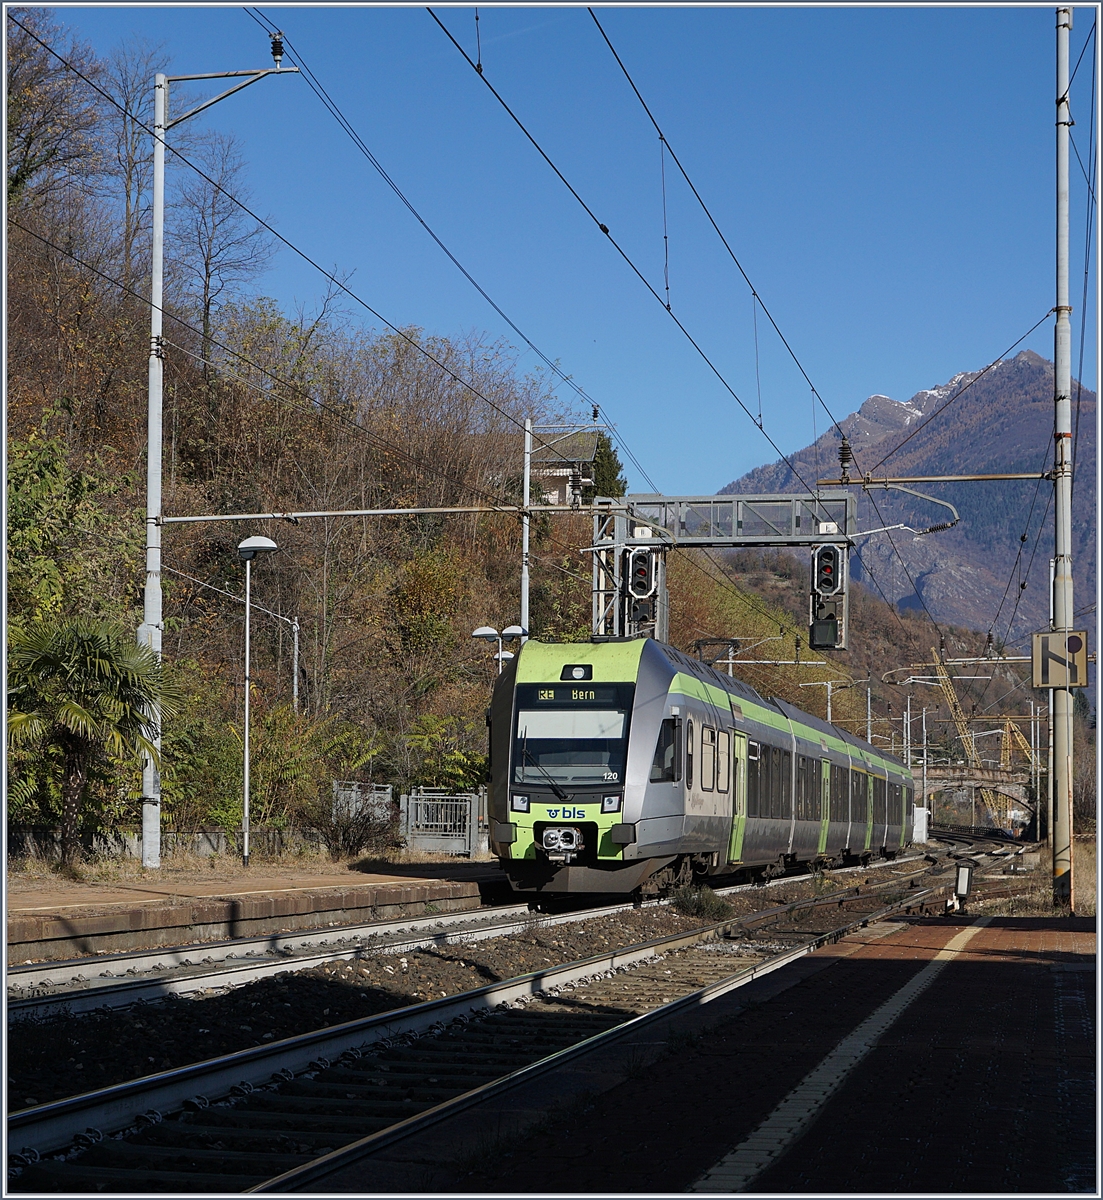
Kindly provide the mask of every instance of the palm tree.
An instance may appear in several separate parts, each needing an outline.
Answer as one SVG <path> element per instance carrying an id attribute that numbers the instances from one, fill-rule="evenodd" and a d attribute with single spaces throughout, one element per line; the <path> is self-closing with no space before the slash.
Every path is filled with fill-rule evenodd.
<path id="1" fill-rule="evenodd" d="M 96 762 L 109 756 L 126 761 L 148 753 L 159 764 L 154 742 L 158 729 L 150 714 L 155 704 L 168 716 L 179 710 L 181 697 L 176 687 L 166 682 L 158 658 L 150 649 L 136 645 L 120 628 L 106 621 L 83 618 L 44 621 L 10 634 L 8 660 L 8 737 L 10 746 L 32 745 L 59 750 L 62 763 L 61 855 L 63 864 L 72 865 L 78 854 L 81 809 L 89 773 Z"/>

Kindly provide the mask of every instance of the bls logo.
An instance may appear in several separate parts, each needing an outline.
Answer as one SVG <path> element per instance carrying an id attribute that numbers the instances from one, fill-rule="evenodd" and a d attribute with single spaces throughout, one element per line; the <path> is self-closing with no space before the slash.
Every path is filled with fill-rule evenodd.
<path id="1" fill-rule="evenodd" d="M 577 819 L 583 819 L 585 816 L 585 809 L 570 808 L 556 809 L 548 808 L 548 817 L 551 819 L 562 819 L 566 820 Z"/>

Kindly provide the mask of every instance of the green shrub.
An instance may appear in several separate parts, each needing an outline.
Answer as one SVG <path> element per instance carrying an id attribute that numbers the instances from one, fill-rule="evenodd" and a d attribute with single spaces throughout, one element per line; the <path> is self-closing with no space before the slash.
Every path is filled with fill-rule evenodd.
<path id="1" fill-rule="evenodd" d="M 687 885 L 677 889 L 672 895 L 672 906 L 683 915 L 700 918 L 711 921 L 721 921 L 731 913 L 731 906 L 710 888 Z"/>

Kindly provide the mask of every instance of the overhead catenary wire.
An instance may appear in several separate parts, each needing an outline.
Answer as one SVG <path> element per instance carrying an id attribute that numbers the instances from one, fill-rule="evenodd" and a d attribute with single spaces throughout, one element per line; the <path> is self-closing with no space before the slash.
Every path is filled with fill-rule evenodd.
<path id="1" fill-rule="evenodd" d="M 459 478 L 412 455 L 402 447 L 392 442 L 268 368 L 222 342 L 208 333 L 206 340 L 210 346 L 232 357 L 303 400 L 305 405 L 291 405 L 294 411 L 311 415 L 319 413 L 358 433 L 387 453 L 407 461 L 416 469 L 450 483 L 482 499 L 492 506 L 502 506 L 502 514 L 520 519 L 515 503 L 503 495 L 493 493 L 466 479 Z M 70 250 L 60 246 L 9 216 L 9 223 L 84 269 L 148 307 L 152 306 L 150 299 L 133 288 L 86 262 Z M 285 406 L 288 402 L 278 395 L 226 367 L 225 363 L 212 360 L 180 344 L 166 339 L 166 343 L 193 359 L 217 369 L 274 404 Z M 166 318 L 199 337 L 204 336 L 201 330 L 170 310 L 161 309 Z M 576 549 L 549 533 L 547 538 L 553 547 L 569 554 Z M 588 579 L 576 574 L 577 579 L 590 583 Z"/>
<path id="2" fill-rule="evenodd" d="M 503 497 L 496 497 L 468 481 L 460 479 L 417 459 L 402 447 L 390 441 L 252 359 L 228 346 L 210 334 L 205 339 L 214 348 L 229 355 L 263 375 L 274 383 L 301 397 L 310 408 L 296 406 L 296 411 L 312 413 L 320 412 L 354 430 L 388 452 L 402 458 L 418 468 L 465 489 L 493 504 L 509 505 L 508 512 L 512 512 L 515 506 Z M 140 293 L 81 259 L 77 255 L 24 225 L 10 216 L 8 223 L 35 238 L 51 249 L 148 306 L 152 302 Z M 223 370 L 234 379 L 276 404 L 286 403 L 280 397 L 226 368 L 224 364 L 214 361 L 173 341 L 173 347 L 199 362 Z M 202 331 L 169 310 L 162 309 L 164 316 L 190 332 L 202 337 Z"/>
<path id="3" fill-rule="evenodd" d="M 319 412 L 353 430 L 387 453 L 410 463 L 415 469 L 448 482 L 482 499 L 493 507 L 502 506 L 503 515 L 521 518 L 516 505 L 503 495 L 496 495 L 468 480 L 459 478 L 417 458 L 404 449 L 307 392 L 297 385 L 221 342 L 213 336 L 207 336 L 209 344 L 263 375 L 273 383 L 302 398 L 307 406 L 291 405 L 294 411 L 311 415 Z M 9 223 L 103 280 L 150 307 L 151 301 L 132 288 L 85 262 L 76 255 L 9 217 Z M 187 356 L 218 369 L 244 386 L 256 392 L 269 402 L 280 405 L 289 403 L 281 397 L 227 368 L 224 363 L 216 362 L 175 342 L 166 342 Z M 202 336 L 201 331 L 170 311 L 162 310 L 167 318 L 198 336 Z M 573 547 L 549 533 L 548 538 L 554 548 L 570 553 L 574 551 Z"/>
<path id="4" fill-rule="evenodd" d="M 1008 581 L 996 612 L 987 630 L 989 637 L 994 633 L 1012 584 L 1018 573 L 1020 585 L 1020 596 L 1025 587 L 1026 580 L 1029 576 L 1029 564 L 1025 579 L 1021 571 L 1021 564 L 1025 546 L 1028 540 L 1034 511 L 1040 492 L 1043 479 L 1039 478 L 1036 484 L 1015 559 L 1012 565 Z M 1009 636 L 1018 606 L 1017 600 L 1004 637 Z M 1048 461 L 1051 451 L 1048 446 L 1040 466 L 1039 475 Z M 1035 541 L 1035 554 L 1044 523 L 1044 516 L 1039 526 Z M 1030 564 L 1034 563 L 1032 554 Z"/>
<path id="5" fill-rule="evenodd" d="M 752 600 L 752 594 L 739 587 L 731 579 L 722 565 L 707 550 L 703 551 L 705 558 L 720 571 L 720 578 L 707 571 L 694 556 L 693 547 L 674 547 L 682 552 L 682 559 L 706 578 L 736 596 L 752 610 L 772 623 L 789 629 L 795 636 L 804 638 L 804 645 L 807 645 L 807 634 L 794 625 L 788 614 L 771 611 Z M 819 664 L 826 667 L 832 665 L 821 659 Z"/>
<path id="6" fill-rule="evenodd" d="M 336 286 L 342 290 L 374 316 L 385 324 L 398 335 L 403 337 L 410 342 L 423 354 L 432 361 L 442 370 L 462 386 L 466 388 L 501 414 L 502 416 L 516 424 L 521 424 L 516 418 L 496 405 L 487 397 L 482 394 L 472 385 L 434 356 L 426 351 L 423 347 L 402 330 L 392 324 L 373 309 L 362 298 L 358 296 L 348 288 L 339 280 L 319 266 L 315 263 L 302 251 L 281 235 L 269 225 L 254 214 L 246 206 L 242 204 L 222 188 L 214 181 L 209 179 L 202 171 L 197 171 L 211 184 L 233 201 L 239 204 L 241 208 L 252 216 L 281 242 L 286 245 L 306 261 L 314 266 Z M 177 157 L 187 165 L 197 170 L 192 163 L 188 162 L 185 156 L 174 149 L 173 152 Z M 122 106 L 115 104 L 121 111 L 125 111 Z M 86 82 L 90 83 L 92 82 L 82 75 Z M 61 58 L 56 53 L 51 50 L 51 53 L 55 53 L 55 57 Z M 106 97 L 114 103 L 115 103 L 111 97 Z M 71 64 L 65 64 L 68 66 L 72 69 Z M 800 478 L 799 473 L 793 472 Z M 566 457 L 561 454 L 560 457 Z M 468 486 L 465 482 L 464 486 Z"/>
<path id="7" fill-rule="evenodd" d="M 388 321 L 365 301 L 350 289 L 339 279 L 313 261 L 307 254 L 292 243 L 240 201 L 208 176 L 185 156 L 173 147 L 169 147 L 181 162 L 192 169 L 201 177 L 205 179 L 208 183 L 256 220 L 258 224 L 267 229 L 275 238 L 317 269 L 323 275 L 336 287 L 348 295 L 378 319 L 388 326 L 392 331 L 409 342 L 426 357 L 435 364 L 457 383 L 464 387 L 477 397 L 483 400 L 507 419 L 512 421 L 516 424 L 521 424 L 516 419 L 496 405 L 486 397 L 476 388 L 433 355 L 425 351 L 423 347 L 402 330 Z M 217 339 L 209 339 L 209 344 L 224 352 L 232 355 L 250 367 L 263 373 L 276 382 L 289 387 L 300 395 L 315 408 L 320 407 L 317 398 L 310 396 L 265 368 L 217 341 Z M 77 256 L 70 253 L 50 242 L 26 227 L 20 226 L 29 234 L 38 238 L 46 244 L 51 245 L 53 249 L 67 255 L 72 261 L 90 270 L 139 299 L 144 300 L 139 294 L 121 284 L 119 280 L 112 280 L 108 276 L 80 260 Z M 126 113 L 133 119 L 133 114 L 129 114 L 126 109 L 96 85 L 55 51 L 40 39 L 36 38 L 53 56 L 116 107 L 120 111 Z M 419 467 L 425 466 L 411 456 L 392 444 L 386 444 L 385 440 L 373 434 L 358 423 L 348 421 L 344 414 L 340 414 L 341 418 L 350 424 L 359 431 L 375 441 L 384 443 L 389 451 L 400 454 Z M 453 478 L 452 481 L 476 493 L 481 493 L 489 498 L 494 502 L 494 498 L 473 485 L 466 480 L 457 480 Z M 269 399 L 273 398 L 271 394 L 241 377 L 237 376 L 240 381 L 249 385 Z M 182 326 L 190 329 L 194 332 L 200 332 L 178 318 L 170 312 L 170 318 L 179 322 Z M 583 577 L 568 571 L 567 573 L 582 582 L 586 582 Z M 152 135 L 153 131 L 140 122 L 135 122 Z M 769 614 L 760 609 L 769 619 L 774 619 L 773 614 Z M 746 599 L 745 593 L 740 594 Z M 441 472 L 432 472 L 437 475 Z M 210 360 L 201 359 L 206 362 Z"/>
<path id="8" fill-rule="evenodd" d="M 670 153 L 672 159 L 718 237 L 767 317 L 792 360 L 835 427 L 842 434 L 841 427 L 822 398 L 802 364 L 767 307 L 757 292 L 751 280 L 694 183 L 667 139 L 624 63 L 592 8 L 588 7 L 588 11 L 613 56 L 652 124 Z"/>
<path id="9" fill-rule="evenodd" d="M 670 148 L 672 158 L 732 260 L 739 270 L 752 294 L 752 299 L 755 305 L 754 320 L 756 363 L 756 381 L 759 373 L 757 327 L 757 305 L 761 300 L 753 284 L 701 195 L 674 150 Z M 662 129 L 593 9 L 588 7 L 588 12 L 628 83 L 665 146 L 669 144 Z M 763 309 L 793 361 L 809 385 L 813 398 L 813 422 L 816 402 L 822 406 L 841 436 L 842 427 L 824 401 L 767 307 L 763 304 Z M 917 587 L 906 562 L 900 554 L 890 532 L 887 536 L 920 603 L 936 630 L 941 631 Z M 869 496 L 875 511 L 881 517 L 880 510 L 874 498 Z M 819 448 L 818 438 L 814 436 L 813 442 L 818 461 Z M 1010 348 L 1014 349 L 1033 329 Z M 759 423 L 761 428 L 761 397 L 759 401 L 760 416 Z M 1039 324 L 1047 318 L 1043 317 Z"/>
<path id="10" fill-rule="evenodd" d="M 1006 356 L 1024 341 L 1051 316 L 1054 310 L 1050 308 L 1046 313 L 997 357 L 978 372 L 939 408 L 921 421 L 917 426 L 874 465 L 866 474 L 870 475 L 896 454 L 924 428 L 943 413 L 982 378 L 1006 359 Z"/>
<path id="11" fill-rule="evenodd" d="M 668 309 L 661 295 L 574 187 L 498 91 L 490 82 L 483 72 L 479 77 L 537 152 L 563 184 L 629 268 L 664 310 L 715 377 L 752 422 L 758 427 L 752 412 L 700 344 L 672 309 Z M 816 490 L 804 480 L 791 460 L 764 429 L 759 429 L 763 436 L 778 455 L 810 493 Z M 455 48 L 473 70 L 475 65 L 470 56 L 430 7 L 426 10 Z"/>
<path id="12" fill-rule="evenodd" d="M 598 405 L 593 397 L 568 374 L 563 371 L 558 362 L 543 351 L 496 302 L 439 236 L 379 160 L 343 112 L 285 32 L 283 38 L 289 60 L 298 66 L 301 76 L 318 99 L 353 143 L 399 200 L 456 268 L 494 311 L 524 343 L 555 377 L 572 390 L 588 405 Z M 257 7 L 245 10 L 249 16 L 268 32 L 273 32 L 277 26 Z M 625 445 L 622 435 L 617 432 L 616 439 L 656 492 L 657 487 Z M 481 75 L 481 56 L 477 66 Z"/>
<path id="13" fill-rule="evenodd" d="M 201 178 L 337 288 L 455 381 L 520 429 L 524 430 L 524 421 L 503 409 L 463 377 L 442 362 L 404 329 L 396 325 L 375 309 L 336 275 L 325 268 L 237 197 L 208 175 L 180 151 L 166 142 L 166 149 Z M 135 126 L 154 136 L 154 131 L 107 92 L 8 12 L 7 18 L 22 29 L 65 67 L 131 120 Z M 536 444 L 552 451 L 565 462 L 570 461 L 559 451 L 534 433 Z"/>

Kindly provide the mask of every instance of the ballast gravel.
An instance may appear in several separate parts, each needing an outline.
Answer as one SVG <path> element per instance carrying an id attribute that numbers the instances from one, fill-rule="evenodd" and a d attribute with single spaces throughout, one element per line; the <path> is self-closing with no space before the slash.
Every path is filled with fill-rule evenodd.
<path id="1" fill-rule="evenodd" d="M 295 972 L 290 971 L 221 992 L 198 993 L 120 1009 L 21 1021 L 9 1029 L 7 1075 L 10 1112 L 341 1023 L 446 996 L 551 966 L 568 963 L 620 947 L 702 927 L 715 920 L 685 916 L 669 906 L 651 906 L 605 917 L 547 926 L 535 914 L 531 928 L 503 938 L 395 954 L 378 953 Z M 738 916 L 809 896 L 811 884 L 797 883 L 730 896 L 732 915 Z M 845 886 L 865 881 L 851 876 Z"/>

